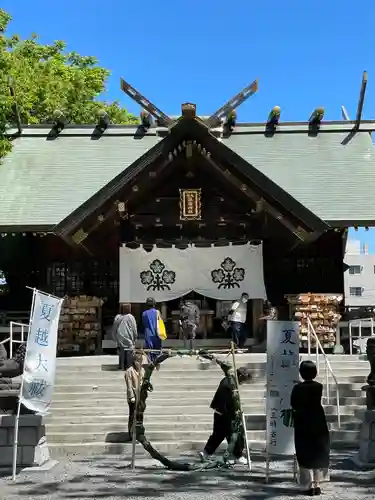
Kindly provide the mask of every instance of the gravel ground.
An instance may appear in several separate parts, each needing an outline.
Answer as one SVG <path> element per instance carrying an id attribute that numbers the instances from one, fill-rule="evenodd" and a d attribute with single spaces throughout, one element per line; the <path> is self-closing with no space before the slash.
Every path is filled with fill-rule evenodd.
<path id="1" fill-rule="evenodd" d="M 138 460 L 137 470 L 133 472 L 129 468 L 129 462 L 120 457 L 94 455 L 90 457 L 75 456 L 62 458 L 58 465 L 48 472 L 19 473 L 15 485 L 11 481 L 11 477 L 4 475 L 0 478 L 0 500 L 9 500 L 42 500 L 75 499 L 79 500 L 100 499 L 116 500 L 120 498 L 133 499 L 198 500 L 226 500 L 231 498 L 247 500 L 268 499 L 286 500 L 302 498 L 297 485 L 292 482 L 292 461 L 273 461 L 271 467 L 271 478 L 269 484 L 264 484 L 265 464 L 262 455 L 253 455 L 253 470 L 250 475 L 245 467 L 237 465 L 234 469 L 178 473 L 168 471 L 152 460 Z M 331 482 L 323 484 L 324 498 L 329 499 L 373 500 L 375 496 L 375 471 L 358 471 L 350 459 L 350 452 L 332 455 Z"/>

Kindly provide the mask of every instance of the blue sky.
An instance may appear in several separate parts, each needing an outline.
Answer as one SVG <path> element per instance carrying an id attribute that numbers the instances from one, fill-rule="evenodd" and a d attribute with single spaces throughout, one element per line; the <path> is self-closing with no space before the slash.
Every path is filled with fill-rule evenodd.
<path id="1" fill-rule="evenodd" d="M 306 120 L 316 106 L 325 106 L 325 119 L 341 119 L 341 105 L 345 106 L 352 119 L 355 114 L 363 69 L 368 71 L 369 79 L 363 117 L 367 119 L 375 118 L 375 59 L 373 55 L 373 25 L 375 18 L 375 0 L 363 0 L 355 2 L 347 0 L 291 0 L 260 2 L 256 3 L 249 0 L 174 0 L 131 2 L 123 0 L 108 0 L 104 3 L 91 0 L 65 0 L 60 3 L 49 0 L 2 0 L 1 7 L 13 16 L 11 30 L 26 38 L 33 32 L 40 34 L 40 41 L 47 43 L 59 39 L 67 42 L 69 50 L 74 50 L 84 55 L 96 55 L 101 65 L 112 71 L 105 98 L 118 100 L 132 112 L 139 114 L 139 107 L 119 90 L 119 78 L 123 77 L 168 114 L 179 114 L 181 102 L 196 102 L 198 114 L 209 115 L 254 78 L 259 78 L 259 92 L 238 109 L 239 121 L 264 121 L 273 105 L 281 106 L 283 120 Z M 370 244 L 370 251 L 375 252 L 375 230 L 353 234 Z"/>

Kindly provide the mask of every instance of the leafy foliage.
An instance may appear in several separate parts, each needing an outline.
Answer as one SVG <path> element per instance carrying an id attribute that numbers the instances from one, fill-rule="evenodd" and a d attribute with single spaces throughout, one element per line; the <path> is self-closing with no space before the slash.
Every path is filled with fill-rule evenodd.
<path id="1" fill-rule="evenodd" d="M 137 123 L 138 118 L 130 114 L 116 102 L 111 103 L 98 101 L 97 97 L 105 90 L 105 84 L 110 72 L 97 65 L 97 60 L 90 56 L 82 56 L 75 52 L 65 52 L 66 44 L 61 40 L 48 45 L 39 44 L 37 35 L 33 35 L 28 39 L 22 41 L 18 35 L 8 35 L 7 30 L 11 16 L 0 8 L 0 158 L 11 150 L 11 142 L 3 136 L 7 127 L 15 123 L 15 100 L 17 104 L 22 124 L 35 124 L 51 122 L 55 110 L 61 110 L 69 122 L 75 124 L 96 123 L 98 112 L 103 110 L 107 112 L 112 123 L 120 124 Z M 15 99 L 10 95 L 9 84 L 13 85 L 16 95 Z"/>

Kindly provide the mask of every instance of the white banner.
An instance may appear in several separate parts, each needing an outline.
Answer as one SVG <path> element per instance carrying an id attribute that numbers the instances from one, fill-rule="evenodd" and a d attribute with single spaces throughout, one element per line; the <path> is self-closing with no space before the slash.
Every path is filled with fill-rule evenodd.
<path id="1" fill-rule="evenodd" d="M 128 302 L 135 303 L 144 302 L 147 297 L 153 297 L 158 303 L 179 298 L 194 290 L 204 296 L 221 300 L 236 300 L 245 292 L 249 294 L 249 299 L 266 299 L 266 294 L 263 273 L 263 266 L 262 245 L 245 245 L 230 245 L 223 247 L 207 247 L 202 248 L 191 246 L 183 250 L 174 247 L 165 249 L 155 247 L 151 252 L 146 252 L 143 248 L 133 249 L 122 247 L 119 252 L 120 263 L 120 302 Z"/>
<path id="2" fill-rule="evenodd" d="M 275 455 L 295 455 L 294 439 L 293 414 L 290 404 L 290 398 L 293 387 L 299 379 L 299 323 L 292 321 L 278 321 L 268 320 L 267 325 L 267 389 L 266 402 L 267 424 L 267 443 L 266 447 L 267 453 Z"/>
<path id="3" fill-rule="evenodd" d="M 33 306 L 31 311 L 29 332 L 28 336 L 25 360 L 22 386 L 21 403 L 31 410 L 41 414 L 46 414 L 51 404 L 54 387 L 55 377 L 57 343 L 59 319 L 62 304 L 64 299 L 50 296 L 35 289 L 33 299 Z"/>
<path id="4" fill-rule="evenodd" d="M 262 245 L 232 245 L 221 247 L 210 247 L 206 248 L 192 247 L 191 250 L 193 266 L 192 268 L 193 290 L 204 296 L 220 300 L 235 300 L 239 298 L 242 293 L 247 293 L 250 299 L 266 299 L 266 293 L 264 281 L 263 264 Z"/>
<path id="5" fill-rule="evenodd" d="M 148 297 L 153 297 L 157 302 L 161 302 L 176 299 L 183 295 L 188 294 L 191 290 L 191 281 L 190 276 L 192 271 L 190 265 L 190 254 L 189 249 L 183 250 L 172 248 L 155 248 L 150 252 L 145 251 L 142 247 L 135 249 L 130 249 L 123 246 L 120 250 L 120 303 L 144 303 Z"/>

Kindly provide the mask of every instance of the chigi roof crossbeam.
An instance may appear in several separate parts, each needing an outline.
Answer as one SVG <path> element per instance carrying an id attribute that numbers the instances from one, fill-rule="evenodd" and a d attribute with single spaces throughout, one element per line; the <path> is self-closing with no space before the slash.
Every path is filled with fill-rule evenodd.
<path id="1" fill-rule="evenodd" d="M 187 116 L 185 107 L 189 106 L 192 110 L 194 107 L 194 113 L 190 113 L 190 118 L 196 118 L 206 125 L 211 130 L 217 127 L 221 126 L 228 132 L 232 132 L 237 123 L 236 109 L 244 102 L 258 91 L 258 80 L 256 79 L 237 94 L 230 99 L 209 117 L 203 117 L 195 113 L 196 105 L 192 103 L 186 103 L 182 105 L 182 116 Z M 128 83 L 121 79 L 121 89 L 130 97 L 142 107 L 144 111 L 141 112 L 141 124 L 145 129 L 149 129 L 152 124 L 152 117 L 155 118 L 157 126 L 162 127 L 170 128 L 178 121 L 179 117 L 170 117 L 164 113 L 149 100 Z M 323 121 L 325 111 L 322 106 L 316 107 L 306 122 L 281 123 L 281 110 L 279 106 L 274 106 L 269 114 L 265 124 L 265 129 L 266 133 L 272 133 L 282 132 L 280 126 L 296 124 L 296 125 L 308 123 L 310 133 L 318 133 L 322 124 L 337 123 L 336 121 L 332 122 Z M 343 120 L 353 124 L 352 135 L 358 132 L 362 123 L 369 122 L 362 120 L 362 116 L 367 84 L 367 72 L 364 70 L 362 80 L 355 121 L 351 122 L 346 111 L 342 111 L 343 115 Z M 261 125 L 258 123 L 246 123 L 246 125 Z"/>

